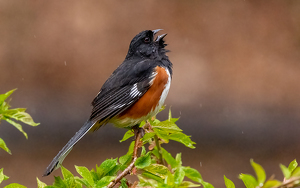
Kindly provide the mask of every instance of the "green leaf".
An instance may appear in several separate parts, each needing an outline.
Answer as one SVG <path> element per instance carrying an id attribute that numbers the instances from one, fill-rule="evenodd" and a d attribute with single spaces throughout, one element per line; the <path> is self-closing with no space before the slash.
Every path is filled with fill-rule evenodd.
<path id="1" fill-rule="evenodd" d="M 146 150 L 144 146 L 142 146 L 141 156 L 144 156 L 146 154 Z"/>
<path id="2" fill-rule="evenodd" d="M 214 186 L 207 182 L 202 182 L 203 187 L 206 188 L 214 188 Z"/>
<path id="3" fill-rule="evenodd" d="M 170 188 L 177 187 L 180 185 L 175 185 L 174 176 L 174 175 L 169 172 L 168 171 L 168 175 L 167 175 L 164 180 L 164 184 L 158 187 L 166 187 Z"/>
<path id="4" fill-rule="evenodd" d="M 10 184 L 4 187 L 5 188 L 26 188 L 26 187 L 17 183 L 13 183 L 11 184 Z"/>
<path id="5" fill-rule="evenodd" d="M 164 104 L 160 109 L 159 112 L 163 111 L 166 107 Z"/>
<path id="6" fill-rule="evenodd" d="M 298 168 L 294 169 L 294 171 L 293 171 L 291 176 L 293 177 L 297 177 L 300 176 L 300 167 L 296 167 Z"/>
<path id="7" fill-rule="evenodd" d="M 163 179 L 165 179 L 169 172 L 168 168 L 162 165 L 158 164 L 151 164 L 151 165 L 144 168 L 144 170 L 153 174 L 162 178 Z"/>
<path id="8" fill-rule="evenodd" d="M 181 167 L 182 168 L 177 168 L 177 169 L 174 174 L 174 181 L 175 185 L 180 185 L 182 182 L 185 176 L 185 173 L 183 168 Z"/>
<path id="9" fill-rule="evenodd" d="M 165 181 L 160 177 L 149 172 L 146 171 L 142 173 L 143 176 L 156 181 L 158 182 L 162 182 L 161 183 Z"/>
<path id="10" fill-rule="evenodd" d="M 130 163 L 130 162 L 132 158 L 132 154 L 127 154 L 119 158 L 119 160 L 120 164 L 125 165 L 129 163 Z"/>
<path id="11" fill-rule="evenodd" d="M 178 163 L 176 161 L 169 152 L 168 152 L 163 148 L 161 148 L 162 154 L 163 157 L 168 164 L 171 165 L 172 168 L 174 168 L 178 166 Z"/>
<path id="12" fill-rule="evenodd" d="M 201 175 L 197 170 L 190 167 L 182 167 L 185 173 L 185 176 L 192 180 L 196 182 L 201 183 L 203 182 L 202 176 Z"/>
<path id="13" fill-rule="evenodd" d="M 0 104 L 1 106 L 3 102 L 17 89 L 12 89 L 14 90 L 11 90 L 4 94 L 0 94 Z"/>
<path id="14" fill-rule="evenodd" d="M 5 175 L 4 176 L 3 170 L 5 169 L 1 168 L 0 171 L 0 183 L 3 181 L 8 179 L 9 177 Z"/>
<path id="15" fill-rule="evenodd" d="M 169 133 L 174 133 L 183 131 L 175 124 L 175 123 L 168 120 L 164 121 L 163 121 L 151 127 L 156 128 L 158 128 L 163 130 Z"/>
<path id="16" fill-rule="evenodd" d="M 3 119 L 7 121 L 9 123 L 16 127 L 19 131 L 23 133 L 26 138 L 27 140 L 28 138 L 27 133 L 23 130 L 21 125 L 20 124 L 13 121 L 9 119 L 4 117 Z"/>
<path id="17" fill-rule="evenodd" d="M 255 172 L 257 177 L 257 181 L 260 187 L 261 186 L 262 186 L 266 179 L 266 174 L 264 170 L 261 165 L 258 164 L 253 161 L 253 159 L 251 159 L 250 162 Z"/>
<path id="18" fill-rule="evenodd" d="M 239 180 L 240 178 L 244 183 L 247 188 L 256 188 L 254 187 L 258 186 L 258 184 L 256 180 L 252 175 L 244 174 L 240 174 L 239 176 Z"/>
<path id="19" fill-rule="evenodd" d="M 225 174 L 224 176 L 224 179 L 226 187 L 227 188 L 235 188 L 235 185 L 234 184 L 230 179 L 226 178 Z"/>
<path id="20" fill-rule="evenodd" d="M 139 182 L 138 186 L 141 187 L 146 187 L 148 186 L 153 187 L 158 187 L 157 184 L 157 182 L 163 182 L 163 180 L 159 177 L 150 173 L 146 172 L 145 171 L 142 175 L 138 175 Z M 143 178 L 146 177 L 150 178 L 151 179 Z"/>
<path id="21" fill-rule="evenodd" d="M 0 148 L 4 149 L 4 150 L 10 154 L 12 154 L 8 147 L 7 148 L 6 144 L 3 139 L 0 138 Z"/>
<path id="22" fill-rule="evenodd" d="M 263 186 L 262 188 L 270 188 L 277 187 L 283 183 L 277 180 L 268 180 Z"/>
<path id="23" fill-rule="evenodd" d="M 142 169 L 150 165 L 151 163 L 151 152 L 148 152 L 147 154 L 138 158 L 135 163 L 135 167 L 139 169 Z"/>
<path id="24" fill-rule="evenodd" d="M 129 149 L 127 153 L 128 154 L 133 154 L 134 146 L 135 145 L 135 141 L 132 141 L 129 147 Z"/>
<path id="25" fill-rule="evenodd" d="M 62 177 L 57 176 L 59 177 L 54 177 L 55 179 L 55 181 L 53 185 L 60 188 L 68 188 L 66 184 L 61 178 Z"/>
<path id="26" fill-rule="evenodd" d="M 150 133 L 146 133 L 143 137 L 142 140 L 145 141 L 149 141 L 149 139 L 153 138 L 156 134 L 153 132 L 148 132 Z"/>
<path id="27" fill-rule="evenodd" d="M 99 167 L 96 168 L 97 172 L 98 173 L 100 178 L 104 176 L 112 170 L 118 165 L 117 158 L 115 159 L 108 159 L 103 162 L 102 163 Z"/>
<path id="28" fill-rule="evenodd" d="M 290 170 L 285 166 L 281 164 L 280 163 L 280 167 L 285 178 L 288 179 L 290 178 L 291 174 Z"/>
<path id="29" fill-rule="evenodd" d="M 297 161 L 296 160 L 295 158 L 289 165 L 288 168 L 291 173 L 295 170 L 298 165 Z"/>
<path id="30" fill-rule="evenodd" d="M 124 135 L 121 141 L 120 139 L 120 142 L 122 142 L 132 137 L 133 135 L 134 137 L 134 132 L 133 134 L 132 130 L 128 130 Z"/>
<path id="31" fill-rule="evenodd" d="M 178 153 L 175 158 L 177 165 L 177 166 L 181 166 L 182 165 L 181 154 L 182 153 Z"/>
<path id="32" fill-rule="evenodd" d="M 158 137 L 162 139 L 166 142 L 168 143 L 169 141 L 169 133 L 165 131 L 162 129 L 157 128 L 153 128 L 154 132 L 156 133 Z"/>
<path id="33" fill-rule="evenodd" d="M 98 181 L 96 185 L 96 188 L 106 188 L 109 183 L 115 179 L 115 176 L 106 176 L 102 178 L 100 178 L 102 179 Z"/>
<path id="34" fill-rule="evenodd" d="M 89 184 L 89 185 L 93 186 L 95 184 L 92 176 L 90 172 L 86 167 L 82 166 L 75 166 L 76 170 Z"/>
<path id="35" fill-rule="evenodd" d="M 118 188 L 128 188 L 127 181 L 125 178 L 122 178 L 121 181 L 121 186 Z"/>
<path id="36" fill-rule="evenodd" d="M 31 126 L 35 126 L 39 125 L 39 123 L 35 123 L 32 118 L 29 114 L 24 111 L 27 109 L 21 108 L 17 108 L 15 109 L 11 109 L 4 112 L 6 113 L 2 114 L 7 118 L 12 118 L 18 121 L 20 121 Z"/>
<path id="37" fill-rule="evenodd" d="M 63 176 L 64 179 L 73 178 L 74 178 L 74 175 L 68 170 L 62 166 L 61 167 L 61 172 Z"/>
<path id="38" fill-rule="evenodd" d="M 195 144 L 197 144 L 191 140 L 190 137 L 191 136 L 188 136 L 180 132 L 176 132 L 178 133 L 173 133 L 169 135 L 169 139 L 172 140 L 179 142 L 190 148 L 194 149 L 196 147 L 192 145 Z"/>
<path id="39" fill-rule="evenodd" d="M 43 188 L 47 186 L 47 184 L 46 184 L 38 179 L 39 178 L 35 178 L 37 179 L 37 182 L 38 188 Z"/>
<path id="40" fill-rule="evenodd" d="M 198 187 L 202 185 L 199 184 L 195 184 L 191 182 L 187 181 L 183 181 L 180 185 L 179 188 L 195 187 Z"/>

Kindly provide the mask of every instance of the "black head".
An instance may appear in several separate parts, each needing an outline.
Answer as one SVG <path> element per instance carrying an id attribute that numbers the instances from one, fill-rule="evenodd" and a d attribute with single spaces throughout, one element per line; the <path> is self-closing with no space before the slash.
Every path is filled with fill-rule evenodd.
<path id="1" fill-rule="evenodd" d="M 155 59 L 159 58 L 164 55 L 168 51 L 163 48 L 168 45 L 165 44 L 163 39 L 167 34 L 160 35 L 155 38 L 155 34 L 162 29 L 158 29 L 156 30 L 146 30 L 141 32 L 135 36 L 132 40 L 130 44 L 128 53 L 126 57 L 126 59 L 128 59 L 136 57 L 148 58 Z"/>

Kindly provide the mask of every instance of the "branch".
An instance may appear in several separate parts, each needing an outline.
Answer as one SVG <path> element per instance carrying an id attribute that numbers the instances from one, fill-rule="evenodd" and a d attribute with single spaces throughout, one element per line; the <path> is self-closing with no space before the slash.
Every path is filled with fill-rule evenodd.
<path id="1" fill-rule="evenodd" d="M 284 188 L 296 185 L 294 184 L 295 182 L 300 180 L 300 177 L 293 177 L 285 181 L 280 185 L 274 188 Z"/>
<path id="2" fill-rule="evenodd" d="M 130 174 L 130 173 L 134 167 L 134 165 L 138 157 L 137 156 L 138 150 L 141 146 L 140 145 L 140 140 L 142 137 L 143 132 L 142 130 L 138 130 L 136 136 L 134 149 L 133 154 L 133 158 L 131 162 L 127 168 L 123 171 L 111 182 L 110 183 L 108 186 L 108 188 L 112 188 L 119 182 L 120 182 L 121 179 L 127 175 Z"/>

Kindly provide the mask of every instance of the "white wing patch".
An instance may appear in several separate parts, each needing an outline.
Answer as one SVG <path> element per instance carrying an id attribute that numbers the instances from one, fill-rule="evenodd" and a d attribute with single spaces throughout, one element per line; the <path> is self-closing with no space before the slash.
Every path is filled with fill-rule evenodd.
<path id="1" fill-rule="evenodd" d="M 143 94 L 138 90 L 137 85 L 137 83 L 135 83 L 131 89 L 130 94 L 131 97 L 134 98 L 137 96 Z"/>

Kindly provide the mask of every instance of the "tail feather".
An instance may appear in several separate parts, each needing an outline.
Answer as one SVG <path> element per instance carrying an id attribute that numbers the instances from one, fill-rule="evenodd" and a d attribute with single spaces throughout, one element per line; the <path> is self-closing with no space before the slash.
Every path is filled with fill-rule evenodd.
<path id="1" fill-rule="evenodd" d="M 75 144 L 92 128 L 95 123 L 95 122 L 88 120 L 81 128 L 68 142 L 62 149 L 54 158 L 47 168 L 43 175 L 43 176 L 47 176 L 53 172 L 51 171 L 53 171 L 60 167 L 63 161 L 68 154 L 72 149 Z"/>

